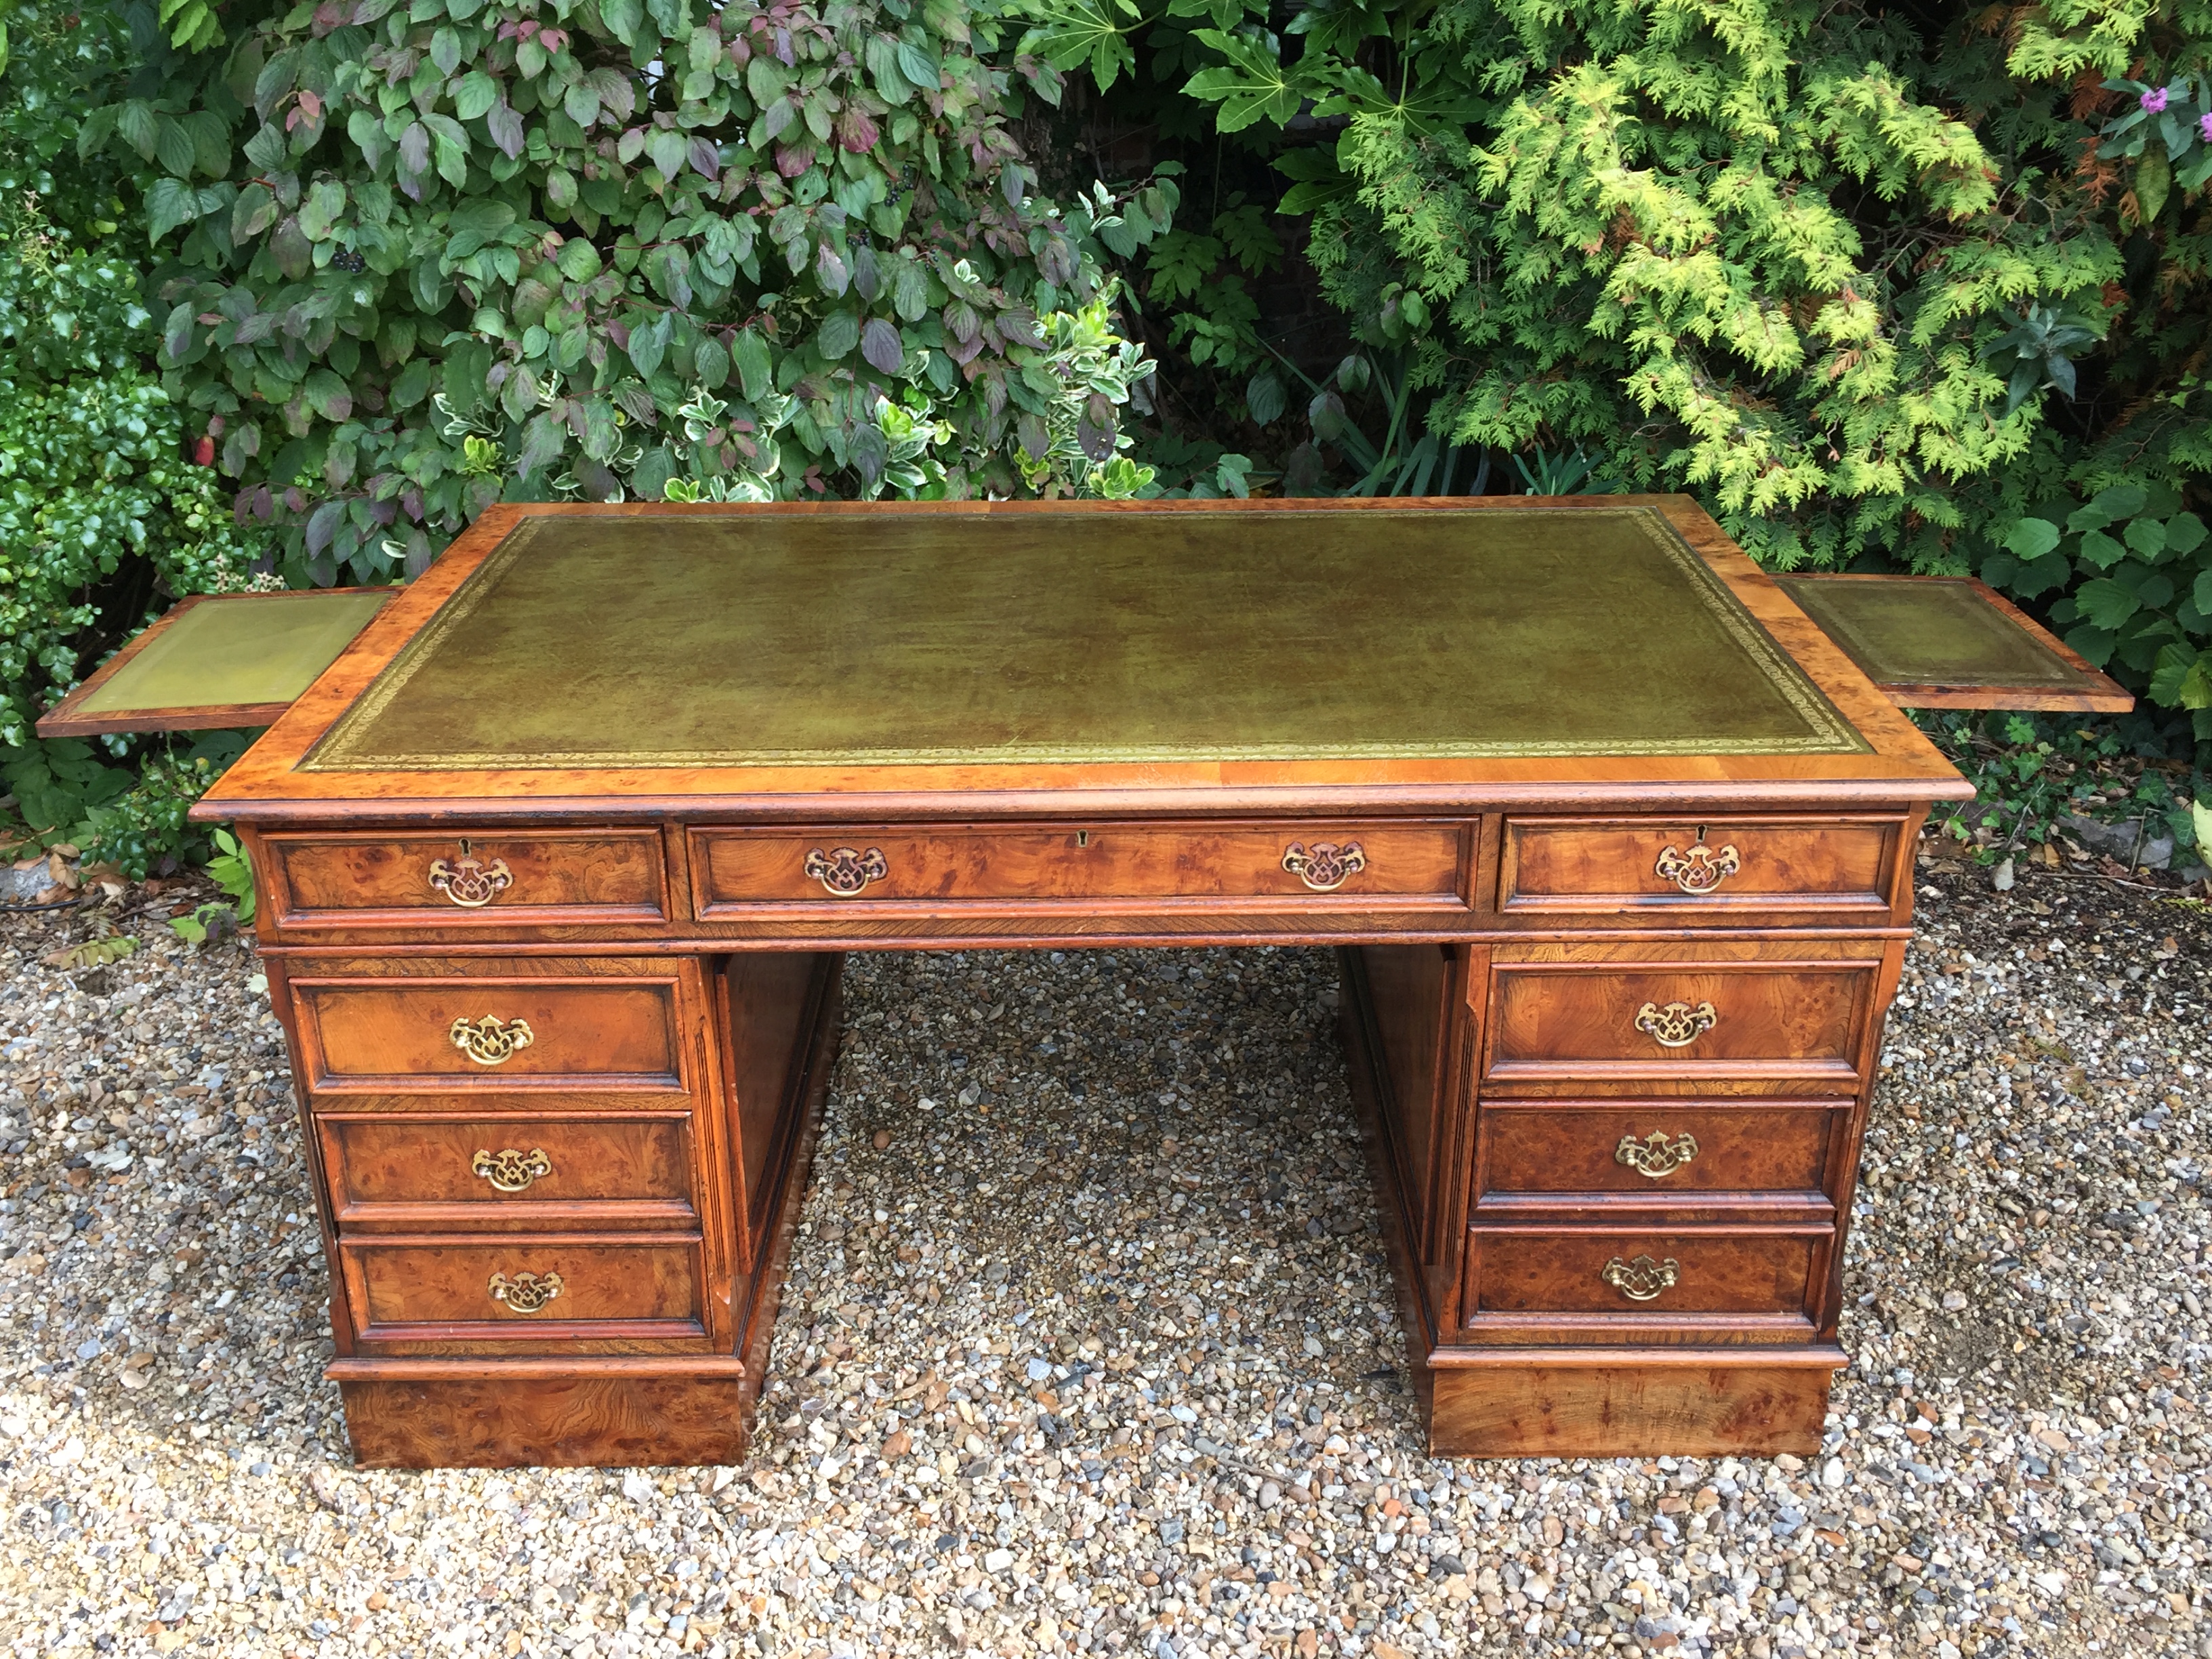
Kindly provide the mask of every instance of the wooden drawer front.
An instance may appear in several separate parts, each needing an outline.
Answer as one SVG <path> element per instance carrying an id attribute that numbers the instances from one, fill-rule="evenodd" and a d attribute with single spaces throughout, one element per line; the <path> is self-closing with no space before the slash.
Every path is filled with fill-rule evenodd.
<path id="1" fill-rule="evenodd" d="M 659 919 L 665 915 L 661 842 L 654 830 L 498 832 L 424 835 L 378 834 L 267 836 L 262 843 L 274 911 L 280 925 L 505 926 L 517 923 Z"/>
<path id="2" fill-rule="evenodd" d="M 1835 1110 L 1826 1106 L 1727 1107 L 1684 1102 L 1617 1108 L 1492 1109 L 1483 1113 L 1480 1130 L 1483 1194 L 1618 1194 L 1662 1201 L 1680 1193 L 1814 1193 L 1824 1188 Z"/>
<path id="3" fill-rule="evenodd" d="M 1133 908 L 1176 902 L 1257 908 L 1396 906 L 1465 908 L 1460 876 L 1464 826 L 1450 823 L 1336 822 L 1306 824 L 980 828 L 874 831 L 845 829 L 796 836 L 714 830 L 695 832 L 691 860 L 699 914 L 703 919 L 775 905 L 836 908 L 900 903 L 1004 903 Z"/>
<path id="4" fill-rule="evenodd" d="M 1470 1235 L 1468 1296 L 1469 1323 L 1486 1315 L 1641 1315 L 1678 1320 L 1686 1315 L 1803 1315 L 1817 1250 L 1826 1234 L 1773 1232 L 1743 1234 L 1695 1231 L 1565 1231 L 1477 1228 Z"/>
<path id="5" fill-rule="evenodd" d="M 1498 1084 L 1570 1080 L 1589 1085 L 1624 1084 L 1647 1079 L 1748 1078 L 1814 1085 L 1819 1092 L 1852 1092 L 1858 1083 L 1857 1055 L 1875 976 L 1874 963 L 1653 964 L 1588 968 L 1559 964 L 1500 964 L 1495 971 L 1486 1076 Z"/>
<path id="6" fill-rule="evenodd" d="M 1857 908 L 1887 910 L 1899 824 L 1892 819 L 1632 820 L 1521 819 L 1505 825 L 1499 890 L 1500 910 L 1604 913 L 1638 909 L 1689 910 Z"/>
<path id="7" fill-rule="evenodd" d="M 340 1227 L 534 1225 L 542 1231 L 551 1217 L 569 1217 L 594 1226 L 625 1224 L 681 1229 L 696 1225 L 689 1115 L 458 1117 L 380 1113 L 371 1115 L 316 1115 L 335 1216 Z"/>
<path id="8" fill-rule="evenodd" d="M 339 1245 L 357 1334 L 364 1341 L 508 1340 L 532 1344 L 617 1340 L 660 1340 L 703 1337 L 701 1251 L 696 1237 L 614 1238 L 551 1235 L 517 1235 L 496 1238 L 352 1239 Z"/>
<path id="9" fill-rule="evenodd" d="M 301 1040 L 316 1089 L 418 1092 L 430 1090 L 629 1086 L 677 1090 L 684 1085 L 672 979 L 502 977 L 492 968 L 480 976 L 316 980 L 302 975 L 291 979 Z M 523 1027 L 529 1033 L 526 1045 L 512 1048 Z"/>

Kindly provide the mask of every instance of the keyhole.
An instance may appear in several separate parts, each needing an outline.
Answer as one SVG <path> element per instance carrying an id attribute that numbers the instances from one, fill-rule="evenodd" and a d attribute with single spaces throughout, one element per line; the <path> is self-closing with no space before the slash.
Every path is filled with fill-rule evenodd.
<path id="1" fill-rule="evenodd" d="M 1088 830 L 1079 830 L 1076 839 L 1079 848 L 1087 848 L 1088 842 Z"/>

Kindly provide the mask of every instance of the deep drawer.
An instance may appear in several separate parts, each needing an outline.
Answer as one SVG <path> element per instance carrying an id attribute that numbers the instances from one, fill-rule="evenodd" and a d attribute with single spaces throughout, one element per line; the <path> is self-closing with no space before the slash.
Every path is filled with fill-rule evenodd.
<path id="1" fill-rule="evenodd" d="M 1480 1227 L 1470 1231 L 1467 1298 L 1469 1324 L 1486 1315 L 1648 1315 L 1675 1319 L 1695 1315 L 1803 1315 L 1817 1251 L 1827 1237 L 1826 1231 L 1729 1233 L 1721 1231 L 1506 1228 Z"/>
<path id="2" fill-rule="evenodd" d="M 1499 963 L 1493 973 L 1485 1076 L 1494 1085 L 1570 1085 L 1601 1091 L 1655 1079 L 1743 1079 L 1761 1086 L 1826 1094 L 1855 1092 L 1876 969 L 1872 961 L 1808 963 L 1642 963 L 1588 967 L 1555 962 Z"/>
<path id="3" fill-rule="evenodd" d="M 356 1238 L 341 1242 L 339 1250 L 358 1339 L 366 1343 L 507 1342 L 540 1346 L 617 1341 L 676 1341 L 703 1338 L 701 1246 L 696 1237 L 616 1237 L 517 1234 L 494 1239 L 441 1237 Z"/>
<path id="4" fill-rule="evenodd" d="M 632 976 L 503 971 L 501 963 L 447 963 L 450 972 L 407 972 L 377 977 L 319 977 L 304 965 L 288 975 L 302 1048 L 313 1090 L 409 1093 L 522 1088 L 683 1088 L 687 1071 L 676 1018 L 678 979 L 642 971 Z"/>
<path id="5" fill-rule="evenodd" d="M 1814 1192 L 1824 1188 L 1836 1111 L 1826 1104 L 1734 1107 L 1683 1101 L 1624 1107 L 1493 1108 L 1481 1114 L 1479 1156 L 1484 1198 L 1521 1194 L 1619 1194 L 1662 1200 L 1676 1194 Z"/>
<path id="6" fill-rule="evenodd" d="M 1465 908 L 1461 874 L 1465 827 L 1455 822 L 1334 822 L 1297 824 L 1019 826 L 870 831 L 847 828 L 801 835 L 709 830 L 693 832 L 690 863 L 701 918 L 740 914 L 763 906 L 855 908 L 902 903 L 1067 905 L 1095 909 L 1180 902 L 1267 909 L 1389 905 Z"/>
<path id="7" fill-rule="evenodd" d="M 697 1225 L 689 1115 L 457 1116 L 393 1113 L 351 1115 L 317 1113 L 316 1120 L 336 1221 L 341 1229 L 544 1228 L 567 1220 L 592 1226 L 684 1228 Z"/>
<path id="8" fill-rule="evenodd" d="M 1498 901 L 1501 911 L 1605 913 L 1641 909 L 1688 911 L 1854 909 L 1887 912 L 1901 826 L 1897 820 L 1862 818 L 1739 819 L 1696 821 L 1532 818 L 1509 821 L 1504 830 Z"/>
<path id="9" fill-rule="evenodd" d="M 653 830 L 506 830 L 465 835 L 371 833 L 306 836 L 276 834 L 260 842 L 272 914 L 279 926 L 466 926 L 657 920 L 665 914 L 660 834 Z"/>

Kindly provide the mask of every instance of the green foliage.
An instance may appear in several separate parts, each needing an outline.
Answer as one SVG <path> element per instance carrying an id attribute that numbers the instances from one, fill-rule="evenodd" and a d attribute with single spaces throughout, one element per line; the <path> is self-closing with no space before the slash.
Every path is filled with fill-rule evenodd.
<path id="1" fill-rule="evenodd" d="M 2141 763 L 2118 730 L 2108 720 L 2083 724 L 2079 717 L 1942 713 L 1919 715 L 1923 727 L 1978 789 L 1973 803 L 1940 808 L 1933 820 L 1944 833 L 1976 847 L 1979 861 L 1990 864 L 2027 845 L 2051 841 L 2066 816 L 2108 822 L 2148 820 L 2173 837 L 2176 848 L 2204 852 L 2200 824 L 2212 822 L 2212 781 L 2202 769 L 2181 775 Z"/>
<path id="2" fill-rule="evenodd" d="M 1055 339 L 1104 292 L 1097 238 L 1140 246 L 1167 227 L 1166 209 L 1133 216 L 1103 192 L 1060 205 L 1038 198 L 1010 127 L 1029 93 L 1058 95 L 1054 70 L 1005 49 L 995 18 L 954 0 L 688 7 L 679 0 L 558 0 L 550 9 L 471 0 L 364 1 L 351 7 L 226 10 L 227 49 L 172 61 L 159 87 L 96 110 L 83 140 L 151 167 L 146 226 L 158 251 L 165 386 L 215 441 L 243 519 L 276 539 L 288 581 L 379 580 L 419 570 L 438 546 L 494 500 L 936 495 L 1108 486 L 1106 471 L 1053 455 L 1055 430 L 1115 432 L 1122 400 L 1103 382 L 1070 388 L 1054 368 Z"/>

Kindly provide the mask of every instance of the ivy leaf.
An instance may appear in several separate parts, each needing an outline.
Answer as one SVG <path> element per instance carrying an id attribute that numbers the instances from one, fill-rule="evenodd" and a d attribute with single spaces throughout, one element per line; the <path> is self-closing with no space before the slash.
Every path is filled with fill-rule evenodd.
<path id="1" fill-rule="evenodd" d="M 840 361 L 850 354 L 859 342 L 860 329 L 858 315 L 848 309 L 831 313 L 823 319 L 817 336 L 816 343 L 823 356 L 831 361 Z"/>
<path id="2" fill-rule="evenodd" d="M 2074 595 L 2079 612 L 2097 628 L 2115 632 L 2141 608 L 2136 592 L 2124 582 L 2107 577 L 2095 579 L 2083 584 Z"/>
<path id="3" fill-rule="evenodd" d="M 2017 522 L 1999 544 L 2024 562 L 2037 560 L 2057 547 L 2062 536 L 2058 527 L 2046 520 L 2028 517 Z"/>
<path id="4" fill-rule="evenodd" d="M 860 348 L 863 358 L 884 374 L 894 374 L 899 370 L 904 360 L 904 346 L 898 331 L 890 321 L 878 317 L 870 319 L 861 330 Z"/>

